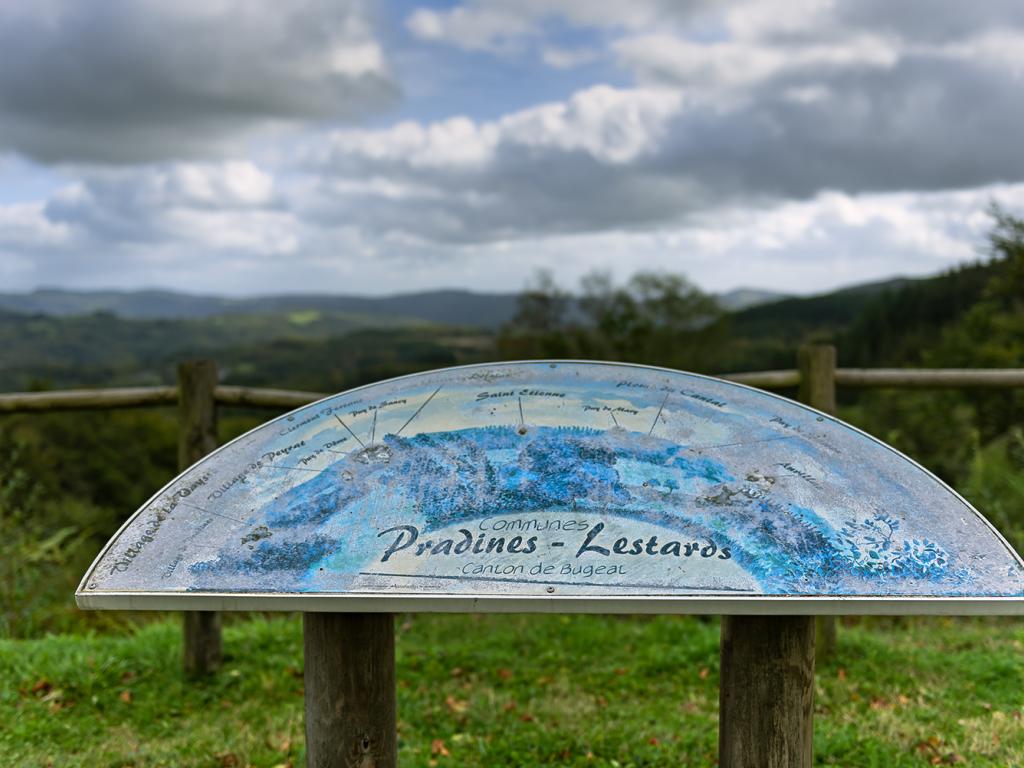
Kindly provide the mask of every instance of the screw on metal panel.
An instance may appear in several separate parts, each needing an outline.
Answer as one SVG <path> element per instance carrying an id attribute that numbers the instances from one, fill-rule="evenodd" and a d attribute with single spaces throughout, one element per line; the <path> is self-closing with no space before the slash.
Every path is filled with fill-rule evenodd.
<path id="1" fill-rule="evenodd" d="M 88 585 L 89 590 L 90 589 L 94 589 L 97 588 L 97 584 L 96 583 L 92 583 Z"/>
<path id="2" fill-rule="evenodd" d="M 554 586 L 550 586 L 546 588 L 548 593 L 552 593 L 555 592 L 555 588 Z"/>

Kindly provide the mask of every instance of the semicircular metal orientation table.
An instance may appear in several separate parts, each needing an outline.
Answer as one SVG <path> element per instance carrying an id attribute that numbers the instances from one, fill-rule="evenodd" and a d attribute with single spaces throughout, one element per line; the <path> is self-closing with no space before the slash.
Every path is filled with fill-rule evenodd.
<path id="1" fill-rule="evenodd" d="M 133 609 L 359 611 L 518 611 L 768 613 L 1024 613 L 1024 563 L 997 531 L 959 495 L 916 463 L 861 431 L 790 400 L 730 382 L 662 369 L 622 364 L 544 361 L 459 367 L 398 378 L 338 394 L 269 422 L 209 455 L 156 494 L 117 533 L 86 574 L 76 597 L 81 607 Z"/>

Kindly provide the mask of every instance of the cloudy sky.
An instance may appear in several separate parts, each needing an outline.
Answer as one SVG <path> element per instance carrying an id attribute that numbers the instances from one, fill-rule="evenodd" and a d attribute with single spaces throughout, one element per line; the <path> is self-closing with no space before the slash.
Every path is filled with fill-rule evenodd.
<path id="1" fill-rule="evenodd" d="M 1019 0 L 794 0 L 733 2 L 654 0 L 468 0 L 464 3 L 211 0 L 0 0 L 0 292 L 38 287 L 161 287 L 231 295 L 297 291 L 380 293 L 447 286 L 515 291 L 541 266 L 569 287 L 594 268 L 623 277 L 643 268 L 681 272 L 709 291 L 749 286 L 804 293 L 900 274 L 929 274 L 979 255 L 990 221 L 985 211 L 991 200 L 1024 214 L 1024 4 Z"/>

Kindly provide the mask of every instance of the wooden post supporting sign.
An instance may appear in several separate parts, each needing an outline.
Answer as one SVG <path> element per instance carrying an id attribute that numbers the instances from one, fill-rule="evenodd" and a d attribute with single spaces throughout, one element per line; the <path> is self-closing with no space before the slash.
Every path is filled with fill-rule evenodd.
<path id="1" fill-rule="evenodd" d="M 215 394 L 217 383 L 217 365 L 209 359 L 182 363 L 178 369 L 179 401 L 179 430 L 178 461 L 179 469 L 183 471 L 217 448 L 217 412 Z M 221 661 L 221 622 L 219 613 L 210 611 L 186 611 L 184 615 L 184 668 L 188 675 L 206 675 L 217 669 Z"/>
<path id="2" fill-rule="evenodd" d="M 397 761 L 394 618 L 390 613 L 311 613 L 303 613 L 305 662 L 304 673 L 307 768 L 395 768 Z"/>
<path id="3" fill-rule="evenodd" d="M 836 409 L 836 348 L 830 345 L 816 344 L 802 346 L 798 352 L 798 366 L 800 375 L 799 400 L 815 409 L 834 416 Z M 819 659 L 827 659 L 835 653 L 837 642 L 837 621 L 835 616 L 817 616 L 816 625 L 816 652 Z"/>
<path id="4" fill-rule="evenodd" d="M 719 732 L 719 767 L 724 768 L 811 768 L 812 759 L 814 668 L 814 618 L 809 616 L 723 616 L 720 646 L 721 662 Z"/>

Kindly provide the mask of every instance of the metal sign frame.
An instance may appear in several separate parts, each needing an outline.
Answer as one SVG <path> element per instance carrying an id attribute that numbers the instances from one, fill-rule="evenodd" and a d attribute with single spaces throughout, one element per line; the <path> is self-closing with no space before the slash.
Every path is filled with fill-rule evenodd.
<path id="1" fill-rule="evenodd" d="M 121 526 L 89 567 L 75 595 L 79 607 L 89 609 L 241 611 L 376 612 L 416 611 L 423 612 L 523 612 L 779 615 L 910 614 L 963 615 L 1024 615 L 1024 596 L 913 596 L 887 595 L 823 596 L 819 594 L 749 595 L 711 593 L 691 596 L 667 593 L 601 595 L 599 584 L 593 587 L 594 594 L 563 594 L 556 583 L 549 584 L 546 595 L 434 594 L 393 591 L 385 593 L 344 592 L 126 591 L 96 589 L 91 575 L 120 536 L 157 500 L 179 481 L 177 477 L 155 494 Z M 955 491 L 927 469 L 866 432 L 801 403 L 745 385 L 688 372 L 684 375 L 771 399 L 847 428 L 909 463 L 973 511 L 1022 569 L 1024 562 L 991 523 Z M 541 360 L 468 365 L 408 375 L 373 383 L 339 393 L 347 397 L 384 384 L 396 384 L 433 373 L 526 365 L 576 365 L 605 366 L 677 375 L 683 372 L 658 367 L 596 361 L 562 360 Z M 292 414 L 282 414 L 218 448 L 202 461 L 208 463 L 258 431 L 288 420 Z M 339 395 L 333 395 L 299 409 L 314 409 Z"/>

